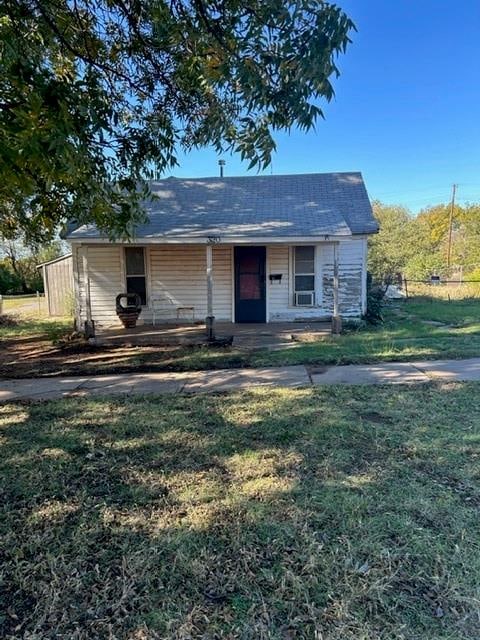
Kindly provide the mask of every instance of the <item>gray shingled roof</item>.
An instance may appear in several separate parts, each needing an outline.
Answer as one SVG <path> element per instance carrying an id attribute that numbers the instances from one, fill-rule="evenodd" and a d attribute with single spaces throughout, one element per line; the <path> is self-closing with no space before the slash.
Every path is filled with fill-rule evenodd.
<path id="1" fill-rule="evenodd" d="M 357 172 L 341 173 L 189 179 L 170 178 L 150 183 L 156 198 L 144 204 L 150 222 L 136 228 L 136 238 L 154 238 L 165 239 L 219 236 L 224 240 L 239 238 L 265 238 L 310 237 L 330 235 L 340 236 L 372 233 L 378 230 L 361 174 Z M 83 226 L 67 235 L 70 240 L 103 237 L 94 226 Z"/>

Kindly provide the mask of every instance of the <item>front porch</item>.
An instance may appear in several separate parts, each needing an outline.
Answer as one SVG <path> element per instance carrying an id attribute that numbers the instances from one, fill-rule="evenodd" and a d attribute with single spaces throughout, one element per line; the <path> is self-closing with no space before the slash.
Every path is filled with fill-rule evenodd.
<path id="1" fill-rule="evenodd" d="M 82 245 L 74 248 L 76 321 L 78 330 L 88 329 L 90 335 L 94 324 L 97 328 L 113 326 L 118 322 L 117 298 L 124 293 L 135 294 L 141 307 L 141 323 L 147 325 L 181 325 L 187 321 L 203 321 L 214 317 L 219 327 L 224 323 L 259 324 L 273 324 L 279 326 L 285 323 L 318 323 L 339 316 L 360 317 L 364 305 L 365 283 L 363 267 L 363 239 L 339 242 L 327 241 L 309 245 L 272 244 L 258 245 L 189 244 L 116 245 Z M 345 256 L 346 268 L 339 274 L 339 255 Z M 172 326 L 167 333 L 172 335 Z"/>
<path id="2" fill-rule="evenodd" d="M 226 322 L 217 322 L 215 330 L 216 336 L 215 344 L 223 345 L 245 350 L 270 349 L 282 349 L 294 345 L 298 342 L 304 342 L 319 339 L 331 333 L 331 322 L 306 322 L 262 323 L 242 324 Z M 100 346 L 192 346 L 209 344 L 205 324 L 195 324 L 178 323 L 153 326 L 149 325 L 139 325 L 131 329 L 121 327 L 98 329 L 94 342 Z"/>

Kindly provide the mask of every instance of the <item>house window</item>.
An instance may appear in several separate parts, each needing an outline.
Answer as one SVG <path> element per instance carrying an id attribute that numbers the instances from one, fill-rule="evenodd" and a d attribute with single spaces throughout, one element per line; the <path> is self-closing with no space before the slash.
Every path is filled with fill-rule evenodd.
<path id="1" fill-rule="evenodd" d="M 145 251 L 143 247 L 125 247 L 125 263 L 126 289 L 127 293 L 136 293 L 140 296 L 142 305 L 146 306 L 146 278 L 145 255 Z"/>
<path id="2" fill-rule="evenodd" d="M 294 248 L 294 304 L 297 306 L 313 306 L 315 303 L 315 246 L 298 246 Z"/>

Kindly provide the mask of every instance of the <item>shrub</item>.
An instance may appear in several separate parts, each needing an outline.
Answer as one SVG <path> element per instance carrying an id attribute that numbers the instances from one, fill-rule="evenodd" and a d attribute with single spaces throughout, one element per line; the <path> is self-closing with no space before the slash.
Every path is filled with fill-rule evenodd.
<path id="1" fill-rule="evenodd" d="M 6 263 L 5 261 L 0 261 L 0 294 L 6 295 L 7 294 L 11 294 L 20 293 L 22 289 L 21 286 L 21 280 L 13 272 Z"/>
<path id="2" fill-rule="evenodd" d="M 437 274 L 444 278 L 447 270 L 445 263 L 445 257 L 440 253 L 434 253 L 436 254 L 426 255 L 419 254 L 413 257 L 407 264 L 405 268 L 405 275 L 407 279 L 418 280 L 428 280 L 432 274 Z"/>
<path id="3" fill-rule="evenodd" d="M 383 308 L 386 288 L 384 288 L 380 285 L 373 282 L 371 274 L 367 273 L 367 310 L 364 319 L 371 324 L 378 324 L 383 322 L 382 310 Z"/>
<path id="4" fill-rule="evenodd" d="M 17 321 L 13 318 L 11 316 L 5 315 L 0 315 L 0 327 L 13 327 L 18 325 Z"/>

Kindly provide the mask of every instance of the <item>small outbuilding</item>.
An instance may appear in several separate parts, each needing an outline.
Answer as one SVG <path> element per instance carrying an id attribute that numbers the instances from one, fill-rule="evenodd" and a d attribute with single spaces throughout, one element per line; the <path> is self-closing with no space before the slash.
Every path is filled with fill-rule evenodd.
<path id="1" fill-rule="evenodd" d="M 72 253 L 48 261 L 37 266 L 42 272 L 47 310 L 49 316 L 62 316 L 71 315 L 73 311 L 74 300 L 73 281 L 73 266 Z"/>

